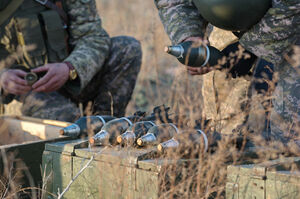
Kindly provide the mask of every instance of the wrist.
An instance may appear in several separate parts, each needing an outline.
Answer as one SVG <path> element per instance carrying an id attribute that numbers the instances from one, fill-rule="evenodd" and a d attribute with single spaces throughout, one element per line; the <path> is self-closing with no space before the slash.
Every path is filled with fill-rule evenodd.
<path id="1" fill-rule="evenodd" d="M 76 71 L 73 65 L 69 62 L 64 62 L 62 63 L 66 64 L 69 69 L 69 80 L 75 80 L 77 77 L 78 76 Z"/>

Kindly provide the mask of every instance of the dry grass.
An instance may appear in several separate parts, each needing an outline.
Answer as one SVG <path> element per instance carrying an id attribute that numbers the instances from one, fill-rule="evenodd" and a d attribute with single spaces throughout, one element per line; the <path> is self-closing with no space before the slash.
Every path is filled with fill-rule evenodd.
<path id="1" fill-rule="evenodd" d="M 153 1 L 137 0 L 98 0 L 98 4 L 99 12 L 103 21 L 103 26 L 111 36 L 126 35 L 133 36 L 141 41 L 143 52 L 143 63 L 132 99 L 127 109 L 127 114 L 131 114 L 137 110 L 149 111 L 156 105 L 166 104 L 172 107 L 173 112 L 182 115 L 186 115 L 190 122 L 186 125 L 191 128 L 195 126 L 195 120 L 202 118 L 204 106 L 203 103 L 203 97 L 200 92 L 203 85 L 207 81 L 200 76 L 189 76 L 186 71 L 184 66 L 180 64 L 172 57 L 162 52 L 164 46 L 171 44 L 164 31 L 155 7 Z M 188 155 L 183 156 L 182 151 L 172 152 L 166 157 L 175 160 L 179 160 L 183 158 L 191 159 L 196 157 L 198 161 L 187 164 L 183 166 L 175 164 L 163 167 L 161 174 L 161 182 L 160 187 L 161 193 L 160 198 L 224 198 L 225 185 L 226 181 L 226 169 L 229 164 L 239 164 L 251 161 L 255 163 L 259 163 L 271 159 L 282 158 L 288 155 L 300 156 L 299 152 L 293 143 L 284 145 L 280 142 L 266 142 L 261 135 L 251 134 L 246 126 L 242 126 L 237 133 L 252 140 L 257 145 L 257 157 L 250 160 L 243 156 L 244 147 L 243 142 L 239 148 L 235 147 L 235 138 L 231 138 L 225 139 L 219 142 L 218 147 L 214 148 L 214 153 L 204 153 L 197 151 L 192 152 Z M 227 44 L 235 39 L 231 33 L 217 30 L 212 33 L 210 40 L 211 44 L 221 49 Z M 221 78 L 218 84 L 223 85 L 219 95 L 230 101 L 232 97 L 227 95 L 234 83 L 229 81 L 220 74 L 213 74 Z M 222 109 L 225 113 L 230 107 L 219 98 L 218 106 L 221 111 L 220 122 L 214 125 L 210 130 L 219 128 L 227 132 L 226 125 L 223 120 L 228 117 L 223 115 Z M 261 116 L 261 106 L 257 105 L 257 109 L 251 111 L 257 113 L 252 120 L 254 126 L 260 128 L 265 118 Z M 237 114 L 234 109 L 235 117 L 230 119 L 239 119 L 245 117 L 245 111 Z M 265 101 L 259 95 L 254 101 Z M 291 169 L 297 170 L 297 165 L 292 165 Z M 208 79 L 214 75 L 208 74 Z M 237 101 L 246 99 L 236 99 L 236 103 Z M 245 89 L 249 88 L 245 85 Z"/>
<path id="2" fill-rule="evenodd" d="M 103 21 L 104 26 L 112 36 L 121 35 L 130 35 L 135 37 L 141 41 L 143 49 L 143 63 L 136 88 L 131 101 L 127 109 L 128 114 L 141 109 L 149 112 L 154 105 L 166 104 L 172 107 L 174 112 L 188 116 L 191 122 L 187 125 L 193 128 L 193 121 L 200 118 L 203 114 L 203 97 L 200 91 L 203 85 L 210 75 L 205 79 L 199 76 L 192 77 L 187 74 L 184 66 L 180 65 L 176 60 L 163 52 L 163 46 L 171 44 L 164 31 L 155 7 L 153 1 L 131 0 L 125 2 L 121 0 L 110 1 L 108 0 L 99 0 L 99 8 Z M 162 176 L 167 177 L 168 181 L 162 180 L 161 189 L 163 193 L 160 198 L 224 198 L 226 171 L 228 164 L 238 164 L 249 161 L 245 159 L 242 154 L 243 148 L 239 149 L 235 148 L 231 141 L 225 140 L 218 145 L 213 154 L 202 154 L 198 157 L 200 161 L 195 164 L 190 164 L 185 167 L 171 166 L 167 166 L 165 172 Z M 245 126 L 240 127 L 237 133 L 248 136 L 261 149 L 257 149 L 257 158 L 251 161 L 257 163 L 276 158 L 281 158 L 287 155 L 300 155 L 294 146 L 288 145 L 288 147 L 279 142 L 265 142 L 261 135 L 253 134 L 249 135 L 249 129 Z M 228 117 L 222 113 L 230 112 L 230 108 L 234 108 L 238 109 L 239 103 L 245 103 L 248 99 L 245 98 L 233 99 L 228 94 L 235 85 L 235 79 L 231 81 L 225 78 L 223 74 L 216 72 L 215 77 L 220 77 L 218 93 L 220 97 L 218 102 L 220 122 L 215 127 L 219 125 L 219 129 L 223 129 L 223 133 L 229 132 L 231 128 L 225 129 L 231 125 L 224 124 L 223 119 Z M 234 109 L 235 118 L 230 118 L 241 123 L 238 119 L 247 117 L 248 111 L 254 113 L 250 119 L 249 123 L 257 128 L 257 132 L 263 128 L 265 118 L 263 110 L 260 103 L 267 100 L 261 96 L 255 95 L 252 100 L 258 102 L 252 105 L 252 110 L 237 112 Z M 236 38 L 230 33 L 217 29 L 212 32 L 210 39 L 211 45 L 221 49 Z M 180 159 L 182 156 L 176 152 L 171 154 L 172 159 Z M 238 91 L 247 95 L 247 89 L 249 89 L 249 84 L 245 82 L 244 90 Z M 176 182 L 176 174 L 182 177 L 180 183 Z M 229 101 L 236 103 L 236 107 L 228 106 Z M 172 172 L 174 176 L 167 176 Z M 272 82 L 270 82 L 272 89 L 273 87 Z"/>

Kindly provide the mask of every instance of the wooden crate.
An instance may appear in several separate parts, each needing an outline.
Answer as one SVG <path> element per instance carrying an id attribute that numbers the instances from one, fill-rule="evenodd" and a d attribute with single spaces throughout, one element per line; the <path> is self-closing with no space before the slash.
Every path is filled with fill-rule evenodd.
<path id="1" fill-rule="evenodd" d="M 51 120 L 44 120 L 35 118 L 19 116 L 0 116 L 0 137 L 1 135 L 0 144 L 0 197 L 6 192 L 12 191 L 13 192 L 24 190 L 27 191 L 26 187 L 35 187 L 33 188 L 41 187 L 42 181 L 41 165 L 42 161 L 42 154 L 46 143 L 69 139 L 66 137 L 60 136 L 59 131 L 62 127 L 69 125 L 71 123 Z"/>
<path id="2" fill-rule="evenodd" d="M 113 199 L 118 199 L 122 198 L 135 199 L 147 198 L 155 199 L 160 197 L 162 193 L 160 184 L 163 183 L 168 175 L 173 176 L 178 174 L 172 170 L 165 169 L 170 166 L 174 166 L 181 172 L 182 165 L 191 164 L 198 165 L 198 159 L 182 159 L 174 160 L 166 159 L 153 155 L 156 151 L 152 148 L 145 149 L 143 148 L 123 148 L 119 146 L 107 147 L 99 147 L 89 148 L 87 142 L 83 140 L 72 140 L 46 144 L 45 150 L 43 156 L 43 168 L 46 168 L 45 173 L 49 177 L 47 183 L 47 194 L 42 198 L 57 198 L 51 195 L 63 192 L 72 181 L 72 183 L 68 190 L 63 196 L 63 198 L 90 198 Z M 93 157 L 91 162 L 79 176 L 80 171 L 91 159 Z M 72 180 L 78 175 L 75 181 Z"/>
<path id="3" fill-rule="evenodd" d="M 226 199 L 300 199 L 300 157 L 288 157 L 285 158 L 269 161 L 258 164 L 253 164 L 233 166 L 228 166 L 227 172 L 226 195 Z"/>

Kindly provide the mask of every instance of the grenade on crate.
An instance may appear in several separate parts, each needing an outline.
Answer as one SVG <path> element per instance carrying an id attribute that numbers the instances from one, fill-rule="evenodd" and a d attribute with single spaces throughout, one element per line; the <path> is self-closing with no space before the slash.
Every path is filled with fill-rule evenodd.
<path id="1" fill-rule="evenodd" d="M 194 146 L 200 144 L 204 146 L 204 151 L 207 151 L 208 147 L 208 139 L 206 135 L 203 131 L 199 130 L 190 130 L 186 131 L 187 130 L 183 131 L 179 134 L 177 134 L 172 138 L 171 139 L 161 143 L 157 145 L 157 147 L 158 151 L 162 153 L 167 150 L 174 149 L 174 150 L 181 146 L 181 147 L 186 146 Z"/>
<path id="2" fill-rule="evenodd" d="M 137 145 L 140 146 L 154 145 L 165 141 L 171 139 L 174 135 L 179 133 L 179 131 L 177 127 L 174 124 L 170 123 L 165 123 L 167 124 L 163 124 L 156 126 L 151 127 L 148 131 L 147 134 L 144 135 L 138 139 L 137 140 Z"/>
<path id="3" fill-rule="evenodd" d="M 102 116 L 87 116 L 79 118 L 79 119 L 69 126 L 66 127 L 60 130 L 60 134 L 63 135 L 73 137 L 78 137 L 82 135 L 85 136 L 87 136 L 89 130 L 95 134 L 96 133 L 101 130 L 102 127 L 109 121 L 115 118 L 116 117 L 104 115 Z"/>
<path id="4" fill-rule="evenodd" d="M 163 105 L 159 106 L 155 106 L 151 114 L 141 119 L 141 121 L 134 124 L 127 129 L 125 133 L 122 134 L 117 137 L 117 142 L 120 144 L 124 144 L 128 146 L 133 145 L 137 139 L 147 133 L 148 130 L 153 126 L 154 126 L 159 123 L 171 122 L 171 120 L 169 117 L 169 113 L 170 108 L 165 106 L 166 105 Z"/>
<path id="5" fill-rule="evenodd" d="M 201 130 L 197 129 L 192 129 L 188 130 L 183 130 L 181 133 L 177 134 L 172 138 L 171 139 L 161 143 L 157 145 L 157 149 L 159 153 L 164 153 L 168 151 L 176 151 L 182 154 L 188 155 L 188 154 L 192 155 L 193 153 L 198 156 L 199 152 L 207 152 L 210 148 L 213 149 L 213 148 L 221 138 L 220 134 L 215 132 L 211 133 L 205 133 Z"/>
<path id="6" fill-rule="evenodd" d="M 89 143 L 92 145 L 101 145 L 114 144 L 118 143 L 116 141 L 117 136 L 118 136 L 126 131 L 126 129 L 134 123 L 142 119 L 143 117 L 140 113 L 140 112 L 131 116 L 119 118 L 117 118 L 106 123 L 98 133 L 89 139 Z"/>
<path id="7" fill-rule="evenodd" d="M 221 60 L 224 55 L 222 52 L 212 46 L 208 46 L 204 44 L 198 45 L 194 42 L 190 41 L 186 41 L 177 45 L 169 46 L 165 47 L 165 52 L 176 57 L 178 61 L 185 65 L 193 67 L 202 67 L 207 65 L 208 64 L 210 66 L 214 66 L 218 64 L 218 60 Z"/>
<path id="8" fill-rule="evenodd" d="M 134 144 L 137 139 L 146 134 L 151 127 L 156 126 L 156 124 L 152 121 L 141 121 L 134 124 L 127 129 L 126 132 L 125 132 L 117 137 L 117 142 L 120 144 L 124 144 L 129 146 Z"/>

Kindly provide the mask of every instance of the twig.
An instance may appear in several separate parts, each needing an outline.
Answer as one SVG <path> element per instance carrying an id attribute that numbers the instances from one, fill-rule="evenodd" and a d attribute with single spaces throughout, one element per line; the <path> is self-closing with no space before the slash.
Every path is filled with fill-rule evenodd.
<path id="1" fill-rule="evenodd" d="M 94 159 L 94 156 L 92 156 L 85 166 L 81 168 L 81 170 L 77 173 L 75 177 L 73 178 L 72 179 L 69 183 L 67 187 L 63 190 L 63 192 L 59 194 L 58 192 L 58 198 L 56 199 L 61 199 L 64 194 L 68 191 L 70 187 L 77 178 L 91 163 Z"/>
<path id="2" fill-rule="evenodd" d="M 8 192 L 10 186 L 9 186 L 11 179 L 11 175 L 13 167 L 11 167 L 10 170 L 9 175 L 9 179 L 7 180 L 9 180 L 6 187 L 4 194 L 3 194 L 1 199 L 5 199 L 6 195 Z"/>

